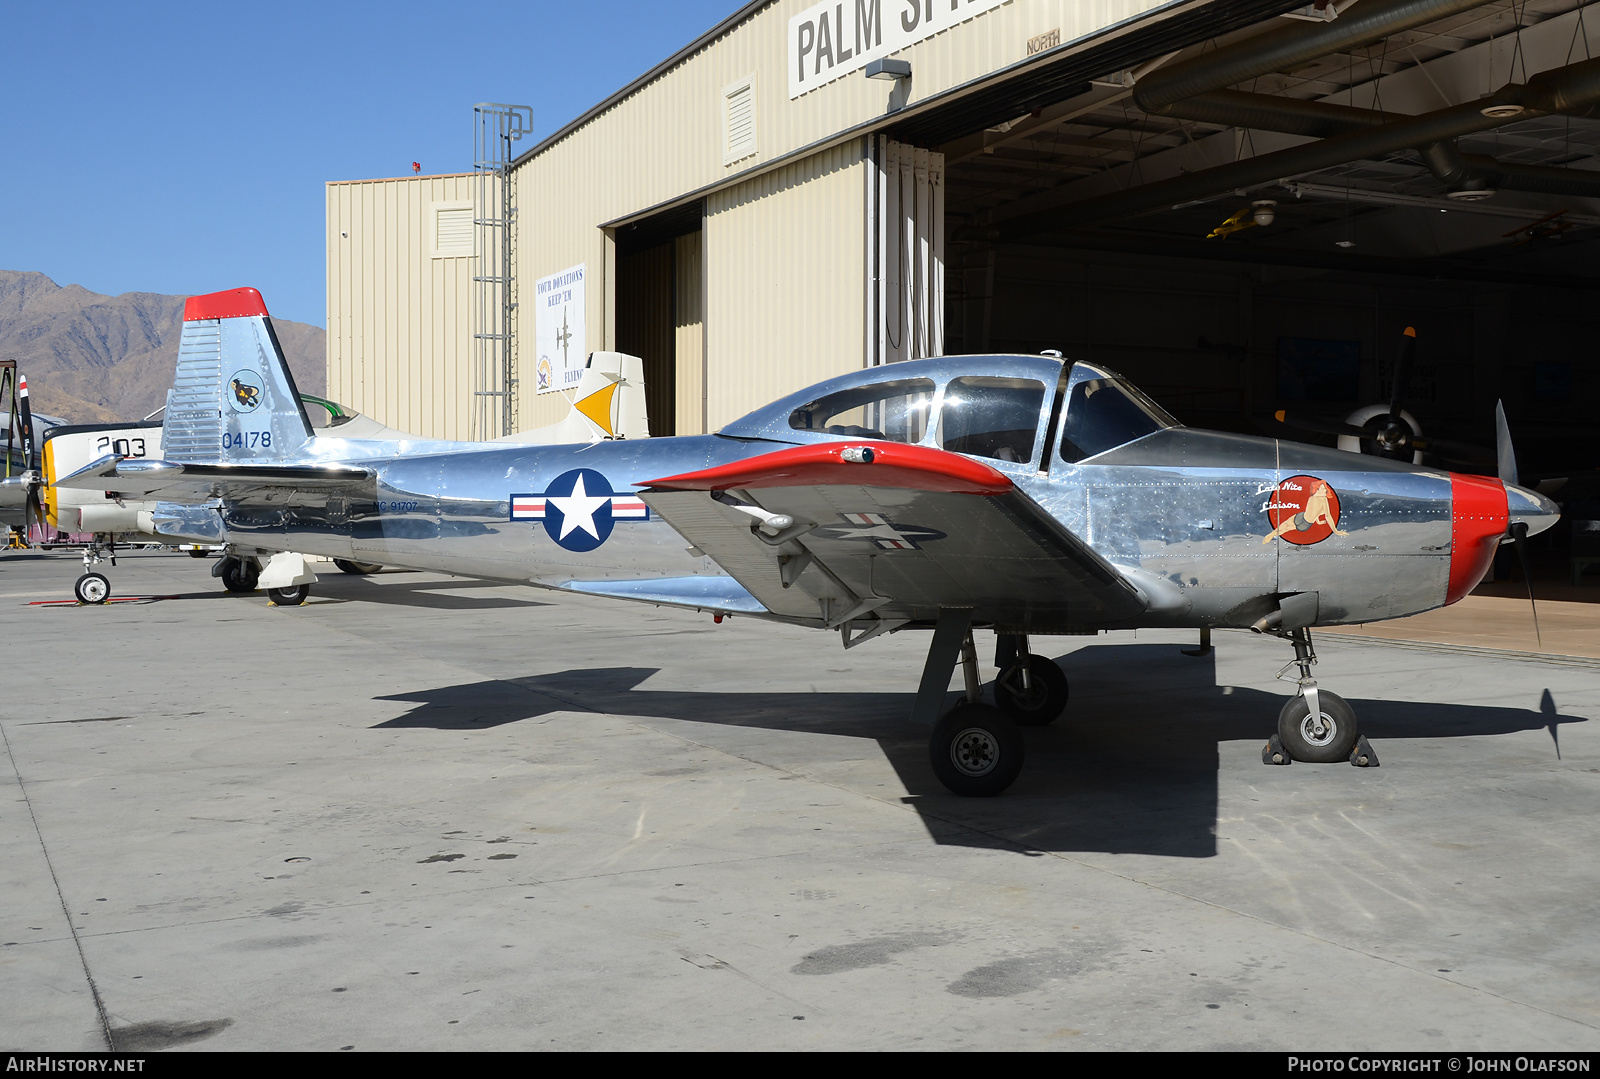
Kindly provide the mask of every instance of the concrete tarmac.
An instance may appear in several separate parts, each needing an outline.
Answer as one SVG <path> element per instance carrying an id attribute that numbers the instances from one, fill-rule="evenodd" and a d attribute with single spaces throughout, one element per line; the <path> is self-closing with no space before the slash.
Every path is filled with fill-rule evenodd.
<path id="1" fill-rule="evenodd" d="M 1595 1050 L 1600 1047 L 1600 663 L 1322 635 L 1319 680 L 1353 704 L 1383 766 L 1263 766 L 1259 751 L 1291 686 L 1273 679 L 1289 647 L 1248 633 L 1218 632 L 1211 657 L 1184 657 L 1192 633 L 1036 639 L 1072 681 L 1068 715 L 1027 735 L 1028 765 L 1005 796 L 976 801 L 945 794 L 927 766 L 925 734 L 907 721 L 928 635 L 905 632 L 844 652 L 831 634 L 420 573 L 326 574 L 300 609 L 222 592 L 203 561 L 156 553 L 118 557 L 113 594 L 177 598 L 93 607 L 28 605 L 70 596 L 77 558 L 14 552 L 0 557 L 5 686 L 0 702 L 0 1049 L 907 1049 Z"/>

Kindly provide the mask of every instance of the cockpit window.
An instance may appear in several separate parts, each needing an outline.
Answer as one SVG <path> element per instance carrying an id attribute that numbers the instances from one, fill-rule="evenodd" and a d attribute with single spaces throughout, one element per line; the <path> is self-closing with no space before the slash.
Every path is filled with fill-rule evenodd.
<path id="1" fill-rule="evenodd" d="M 935 382 L 924 377 L 873 384 L 835 392 L 803 406 L 791 414 L 789 424 L 792 429 L 917 444 L 925 436 L 934 398 Z"/>
<path id="2" fill-rule="evenodd" d="M 1161 429 L 1181 426 L 1172 416 L 1131 384 L 1122 379 L 1106 377 L 1083 380 L 1075 385 L 1068 405 L 1061 447 L 1061 456 L 1065 461 L 1076 462 L 1122 445 Z"/>
<path id="3" fill-rule="evenodd" d="M 1035 380 L 1009 377 L 965 376 L 953 379 L 946 387 L 939 424 L 939 444 L 947 450 L 1012 462 L 1027 462 L 1031 457 L 1045 391 L 1044 383 Z"/>

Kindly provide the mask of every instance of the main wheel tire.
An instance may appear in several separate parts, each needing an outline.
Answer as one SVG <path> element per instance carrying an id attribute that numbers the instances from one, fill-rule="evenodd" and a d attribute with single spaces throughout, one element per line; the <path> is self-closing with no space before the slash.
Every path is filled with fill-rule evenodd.
<path id="1" fill-rule="evenodd" d="M 1020 773 L 1024 761 L 1025 745 L 1020 729 L 1008 716 L 997 708 L 982 704 L 963 703 L 945 714 L 934 730 L 929 747 L 931 765 L 938 779 L 952 792 L 964 796 L 982 797 L 998 795 L 1010 786 Z"/>
<path id="2" fill-rule="evenodd" d="M 1020 726 L 1035 727 L 1047 726 L 1061 716 L 1067 705 L 1069 693 L 1068 679 L 1056 663 L 1046 657 L 1034 654 L 1028 657 L 1029 689 L 1023 690 L 1020 685 L 1020 671 L 1016 669 L 1002 673 L 993 686 L 997 706 Z"/>
<path id="3" fill-rule="evenodd" d="M 223 570 L 222 579 L 225 589 L 231 593 L 247 593 L 255 591 L 259 577 L 259 569 L 254 563 L 238 559 L 230 559 Z"/>
<path id="4" fill-rule="evenodd" d="M 74 592 L 78 602 L 85 604 L 104 604 L 112 592 L 108 580 L 104 575 L 93 572 L 86 572 L 75 581 Z"/>
<path id="5" fill-rule="evenodd" d="M 345 559 L 334 559 L 334 565 L 344 573 L 355 575 L 368 575 L 379 572 L 383 567 L 379 564 L 364 563 Z"/>
<path id="6" fill-rule="evenodd" d="M 207 558 L 211 552 L 198 548 L 191 548 L 186 552 L 191 558 L 200 559 Z"/>
<path id="7" fill-rule="evenodd" d="M 1319 689 L 1318 696 L 1320 717 L 1313 721 L 1306 699 L 1302 695 L 1291 698 L 1280 711 L 1278 726 L 1279 738 L 1293 760 L 1311 763 L 1341 763 L 1347 761 L 1359 737 L 1359 732 L 1354 711 L 1341 697 L 1331 691 Z"/>
<path id="8" fill-rule="evenodd" d="M 309 596 L 311 587 L 308 583 L 281 589 L 268 589 L 267 593 L 270 601 L 277 606 L 296 606 L 304 604 Z"/>

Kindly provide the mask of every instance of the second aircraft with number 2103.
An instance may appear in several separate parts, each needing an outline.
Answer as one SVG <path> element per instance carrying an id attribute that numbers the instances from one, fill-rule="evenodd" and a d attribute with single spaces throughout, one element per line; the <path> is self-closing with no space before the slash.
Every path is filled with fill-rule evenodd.
<path id="1" fill-rule="evenodd" d="M 911 717 L 933 726 L 929 760 L 942 783 L 962 795 L 997 795 L 1019 775 L 1026 746 L 1020 728 L 1052 723 L 1067 705 L 1067 677 L 1053 661 L 1032 652 L 1032 637 L 1154 627 L 1246 627 L 1285 638 L 1294 648 L 1300 690 L 1284 706 L 1268 751 L 1280 761 L 1339 762 L 1367 752 L 1349 705 L 1313 679 L 1310 628 L 1399 618 L 1459 601 L 1483 578 L 1501 541 L 1545 529 L 1557 519 L 1551 502 L 1514 484 L 1514 464 L 1494 480 L 1297 443 L 1187 428 L 1112 370 L 1048 356 L 982 355 L 915 360 L 851 372 L 781 399 L 709 434 L 549 446 L 430 441 L 354 441 L 312 433 L 259 293 L 245 288 L 189 299 L 159 461 L 104 457 L 57 484 L 161 501 L 157 529 L 265 552 L 298 552 L 532 584 L 594 596 L 766 619 L 838 632 L 847 649 L 890 631 L 929 630 L 931 643 Z M 983 628 L 996 635 L 994 706 L 983 702 L 974 635 Z M 956 665 L 965 673 L 965 700 L 942 711 Z M 305 587 L 277 593 L 301 601 Z"/>

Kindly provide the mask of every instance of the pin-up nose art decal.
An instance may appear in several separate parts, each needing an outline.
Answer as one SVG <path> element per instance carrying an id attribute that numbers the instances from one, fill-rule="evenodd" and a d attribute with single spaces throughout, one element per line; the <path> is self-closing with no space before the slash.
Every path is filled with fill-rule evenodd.
<path id="1" fill-rule="evenodd" d="M 1313 476 L 1297 475 L 1280 482 L 1262 505 L 1273 530 L 1263 538 L 1263 545 L 1278 537 L 1295 545 L 1312 545 L 1334 535 L 1348 535 L 1337 527 L 1340 515 L 1339 496 L 1327 482 Z"/>

